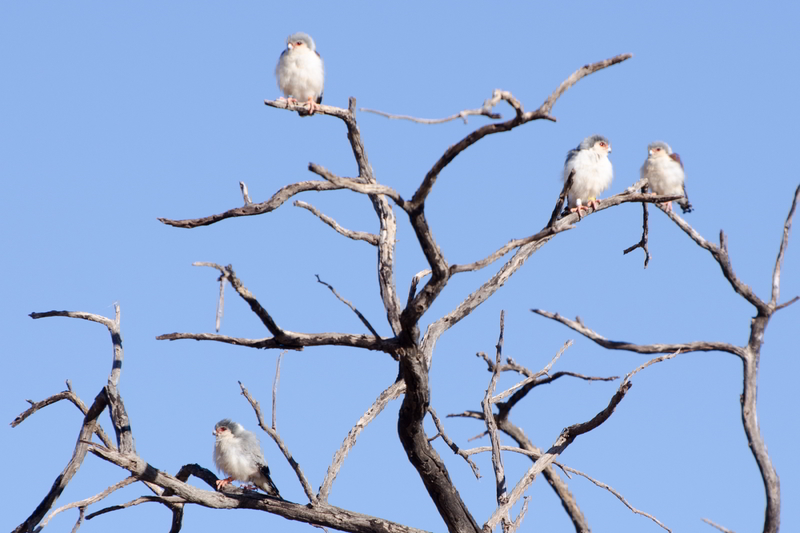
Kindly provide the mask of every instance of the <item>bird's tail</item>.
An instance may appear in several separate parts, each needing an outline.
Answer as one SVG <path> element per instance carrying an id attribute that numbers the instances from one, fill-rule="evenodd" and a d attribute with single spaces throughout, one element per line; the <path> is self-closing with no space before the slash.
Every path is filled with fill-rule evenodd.
<path id="1" fill-rule="evenodd" d="M 260 468 L 260 470 L 262 475 L 265 480 L 257 485 L 268 494 L 277 498 L 281 498 L 278 489 L 272 480 L 270 474 L 269 467 L 265 465 Z"/>
<path id="2" fill-rule="evenodd" d="M 688 199 L 688 196 L 686 192 L 686 187 L 684 182 L 683 188 L 684 198 L 677 201 L 682 210 L 684 214 L 693 211 L 693 208 L 691 204 Z"/>

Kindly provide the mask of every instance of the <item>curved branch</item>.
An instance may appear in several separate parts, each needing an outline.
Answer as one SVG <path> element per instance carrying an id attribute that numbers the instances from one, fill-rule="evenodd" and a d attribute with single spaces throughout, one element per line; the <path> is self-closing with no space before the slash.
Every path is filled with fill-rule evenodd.
<path id="1" fill-rule="evenodd" d="M 305 202 L 297 200 L 293 204 L 293 205 L 307 210 L 313 214 L 340 234 L 354 240 L 361 240 L 373 245 L 378 246 L 378 236 L 367 232 L 349 230 L 340 226 L 334 219 L 322 213 L 313 206 Z"/>
<path id="2" fill-rule="evenodd" d="M 372 405 L 357 422 L 344 440 L 340 448 L 334 455 L 331 465 L 328 467 L 327 472 L 319 491 L 318 497 L 321 502 L 326 503 L 333 483 L 338 475 L 345 458 L 355 444 L 358 437 L 368 424 L 376 418 L 390 402 L 404 394 L 406 389 L 405 382 L 398 380 L 381 393 Z"/>
<path id="3" fill-rule="evenodd" d="M 375 517 L 365 515 L 329 505 L 311 507 L 273 498 L 250 491 L 225 487 L 225 492 L 203 490 L 183 482 L 171 475 L 153 467 L 140 457 L 134 454 L 125 455 L 98 445 L 89 445 L 89 451 L 103 459 L 127 470 L 140 479 L 145 479 L 173 492 L 178 498 L 170 496 L 176 501 L 195 504 L 210 508 L 225 509 L 244 508 L 268 512 L 288 519 L 355 533 L 424 533 L 423 531 Z M 197 466 L 194 470 L 203 474 L 202 479 L 212 486 L 217 479 L 212 472 Z"/>
<path id="4" fill-rule="evenodd" d="M 197 227 L 210 225 L 228 218 L 259 215 L 273 211 L 279 207 L 294 195 L 307 191 L 318 191 L 335 190 L 343 188 L 326 181 L 319 181 L 314 180 L 294 183 L 286 186 L 277 191 L 269 200 L 259 203 L 249 204 L 226 211 L 222 213 L 194 219 L 174 220 L 166 218 L 157 218 L 160 222 L 174 227 L 191 229 Z"/>
<path id="5" fill-rule="evenodd" d="M 540 457 L 516 485 L 509 496 L 507 503 L 498 507 L 483 527 L 484 531 L 491 531 L 525 492 L 535 478 L 544 468 L 552 463 L 577 437 L 594 429 L 604 423 L 612 414 L 632 386 L 630 380 L 635 374 L 653 364 L 675 357 L 680 351 L 671 354 L 658 357 L 649 361 L 635 369 L 626 376 L 617 391 L 610 400 L 607 407 L 601 411 L 589 421 L 572 425 L 564 429 L 549 450 Z"/>
<path id="6" fill-rule="evenodd" d="M 82 464 L 87 452 L 90 448 L 90 441 L 95 430 L 97 419 L 108 404 L 108 399 L 104 389 L 97 395 L 93 404 L 89 409 L 84 419 L 72 457 L 62 472 L 56 479 L 47 495 L 28 518 L 14 530 L 14 533 L 26 533 L 32 530 L 45 516 Z M 65 315 L 48 315 L 52 316 L 67 316 Z M 119 452 L 108 449 L 113 453 Z"/>
<path id="7" fill-rule="evenodd" d="M 778 305 L 780 290 L 780 273 L 786 247 L 787 247 L 793 218 L 800 195 L 800 184 L 796 190 L 792 204 L 784 226 L 780 247 L 773 272 L 772 285 L 772 291 L 770 305 L 774 307 Z"/>
<path id="8" fill-rule="evenodd" d="M 447 149 L 426 175 L 422 183 L 411 200 L 412 210 L 423 205 L 441 171 L 458 155 L 480 139 L 488 135 L 510 130 L 518 126 L 533 120 L 542 119 L 555 120 L 549 114 L 557 99 L 568 89 L 582 78 L 594 72 L 631 58 L 633 54 L 623 54 L 612 58 L 582 67 L 575 72 L 560 85 L 536 111 L 524 113 L 521 105 L 509 92 L 496 90 L 490 100 L 484 104 L 484 108 L 490 107 L 502 100 L 506 101 L 517 111 L 514 118 L 505 122 L 488 124 L 471 133 L 457 143 Z"/>
<path id="9" fill-rule="evenodd" d="M 366 108 L 360 108 L 360 111 L 376 114 L 390 119 L 405 120 L 427 125 L 440 124 L 452 121 L 461 118 L 466 125 L 468 116 L 486 116 L 492 119 L 502 119 L 502 115 L 492 112 L 484 107 L 471 110 L 464 110 L 451 116 L 439 119 L 430 119 L 418 118 L 407 115 L 395 115 L 380 111 Z"/>
<path id="10" fill-rule="evenodd" d="M 641 345 L 620 341 L 610 341 L 580 323 L 550 312 L 538 309 L 531 309 L 532 312 L 561 323 L 607 349 L 624 350 L 645 354 L 669 353 L 679 350 L 684 353 L 700 351 L 718 351 L 730 353 L 744 358 L 744 352 L 741 348 L 728 343 L 699 341 L 680 344 L 663 344 Z"/>

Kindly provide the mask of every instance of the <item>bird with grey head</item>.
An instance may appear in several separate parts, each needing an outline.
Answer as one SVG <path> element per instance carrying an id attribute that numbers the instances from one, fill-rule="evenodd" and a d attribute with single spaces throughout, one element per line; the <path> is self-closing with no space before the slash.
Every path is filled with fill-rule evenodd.
<path id="1" fill-rule="evenodd" d="M 692 212 L 693 208 L 686 193 L 684 168 L 680 156 L 665 142 L 657 141 L 648 145 L 648 156 L 641 168 L 640 175 L 642 179 L 647 179 L 651 191 L 658 195 L 683 195 L 682 199 L 676 200 L 684 213 Z M 660 205 L 668 212 L 672 212 L 672 202 L 666 202 Z"/>
<path id="2" fill-rule="evenodd" d="M 321 56 L 316 50 L 314 40 L 306 33 L 298 32 L 289 36 L 286 41 L 286 48 L 280 56 L 275 72 L 279 88 L 285 96 L 279 99 L 287 99 L 293 103 L 306 101 L 308 107 L 308 115 L 312 115 L 318 109 L 323 97 L 324 83 L 324 66 Z"/>
<path id="3" fill-rule="evenodd" d="M 229 419 L 223 419 L 216 424 L 213 433 L 216 438 L 213 456 L 214 462 L 217 468 L 229 477 L 216 482 L 218 490 L 236 480 L 246 483 L 250 483 L 263 490 L 271 496 L 280 498 L 280 494 L 272 479 L 257 436 L 239 424 Z"/>
<path id="4" fill-rule="evenodd" d="M 608 156 L 611 151 L 611 143 L 607 138 L 601 135 L 593 135 L 584 139 L 576 148 L 569 151 L 565 161 L 562 179 L 565 183 L 573 172 L 572 184 L 568 193 L 568 207 L 570 212 L 588 210 L 589 206 L 597 210 L 597 196 L 610 187 L 613 177 L 613 168 Z"/>

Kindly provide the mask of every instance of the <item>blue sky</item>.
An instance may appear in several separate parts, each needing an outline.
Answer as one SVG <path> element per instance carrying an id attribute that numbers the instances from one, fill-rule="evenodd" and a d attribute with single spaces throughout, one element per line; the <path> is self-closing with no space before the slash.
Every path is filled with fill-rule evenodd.
<path id="1" fill-rule="evenodd" d="M 793 153 L 800 108 L 796 97 L 797 3 L 702 2 L 532 5 L 472 3 L 333 4 L 192 3 L 4 3 L 0 9 L 0 124 L 5 302 L 0 310 L 3 338 L 1 413 L 8 423 L 34 401 L 63 390 L 67 378 L 87 404 L 106 383 L 112 346 L 103 326 L 60 318 L 32 321 L 27 313 L 65 308 L 113 316 L 113 302 L 120 302 L 126 356 L 121 385 L 140 455 L 165 472 L 196 461 L 212 469 L 213 425 L 226 416 L 255 429 L 255 416 L 238 389 L 238 379 L 267 407 L 277 354 L 212 343 L 155 341 L 162 332 L 213 332 L 218 285 L 216 272 L 190 266 L 195 260 L 229 264 L 284 328 L 296 331 L 365 331 L 360 321 L 313 278 L 317 273 L 362 311 L 383 336 L 389 332 L 379 298 L 372 246 L 345 239 L 290 202 L 266 216 L 233 219 L 192 231 L 166 227 L 156 217 L 193 219 L 241 205 L 238 181 L 246 181 L 253 201 L 263 201 L 287 183 L 310 179 L 309 161 L 349 177 L 357 172 L 341 121 L 328 117 L 305 118 L 262 105 L 279 95 L 272 71 L 288 34 L 301 30 L 313 35 L 326 64 L 325 104 L 345 107 L 353 95 L 360 106 L 423 117 L 440 117 L 480 106 L 496 87 L 511 91 L 528 110 L 536 108 L 575 68 L 628 51 L 635 58 L 582 80 L 559 100 L 553 111 L 558 123 L 540 121 L 481 141 L 444 170 L 426 205 L 427 218 L 450 264 L 478 260 L 509 240 L 533 234 L 546 222 L 559 191 L 564 154 L 588 134 L 604 133 L 613 144 L 614 195 L 636 181 L 649 141 L 666 140 L 683 157 L 693 212 L 685 218 L 712 242 L 724 228 L 735 271 L 766 299 L 783 224 L 799 179 L 782 155 Z M 647 360 L 644 356 L 604 350 L 563 327 L 528 312 L 533 306 L 575 317 L 608 338 L 644 343 L 708 340 L 745 344 L 754 309 L 731 290 L 715 262 L 662 214 L 651 210 L 651 266 L 643 271 L 640 251 L 623 257 L 621 251 L 641 237 L 641 207 L 630 203 L 595 215 L 546 245 L 490 300 L 440 339 L 431 372 L 432 402 L 440 416 L 478 407 L 490 377 L 475 352 L 494 350 L 500 310 L 506 310 L 505 352 L 533 370 L 543 367 L 568 338 L 576 341 L 554 368 L 596 375 L 622 375 Z M 761 529 L 765 495 L 740 420 L 741 363 L 730 354 L 687 354 L 644 370 L 609 422 L 574 443 L 560 459 L 621 491 L 633 505 L 678 531 L 707 529 L 702 516 L 740 532 Z M 281 372 L 279 431 L 316 489 L 346 433 L 396 374 L 396 363 L 384 354 L 320 347 L 286 355 Z M 397 400 L 362 435 L 333 486 L 331 504 L 440 532 L 445 528 L 397 439 Z M 797 332 L 799 305 L 777 313 L 766 332 L 759 382 L 759 423 L 781 481 L 783 531 L 800 529 L 800 464 L 796 460 L 798 387 Z M 0 437 L 9 486 L 1 529 L 11 530 L 34 509 L 71 456 L 81 419 L 74 406 L 58 403 Z M 359 124 L 377 179 L 409 198 L 440 153 L 486 120 L 425 126 L 359 113 Z M 511 415 L 539 447 L 548 448 L 563 427 L 590 418 L 605 406 L 618 385 L 561 380 L 529 395 Z M 583 478 L 568 482 L 594 531 L 662 531 Z M 482 480 L 437 440 L 451 476 L 480 524 L 496 506 L 489 455 L 478 457 Z M 191 506 L 185 514 L 186 532 L 251 527 L 305 530 L 309 527 L 257 512 L 219 512 Z M 339 191 L 299 195 L 348 228 L 375 232 L 378 225 L 367 198 Z M 81 531 L 134 531 L 168 527 L 169 515 L 161 506 L 143 505 L 87 521 Z M 572 527 L 546 482 L 537 478 L 524 530 L 569 531 Z M 126 476 L 123 471 L 90 456 L 56 506 L 93 495 Z M 422 322 L 422 327 L 445 314 L 500 267 L 499 262 L 483 271 L 455 276 Z M 425 262 L 402 211 L 399 218 L 396 277 L 401 295 Z M 228 291 L 222 334 L 258 338 L 268 334 L 243 302 Z M 262 442 L 280 492 L 291 501 L 305 501 L 301 488 L 276 446 L 262 433 Z M 800 245 L 796 235 L 785 256 L 781 300 L 800 294 Z M 461 446 L 483 429 L 477 421 L 447 419 L 446 431 Z M 529 466 L 528 459 L 506 455 L 507 474 L 513 484 Z M 74 509 L 56 517 L 47 529 L 69 531 L 78 515 Z M 146 490 L 135 484 L 105 500 L 109 504 L 131 500 Z"/>

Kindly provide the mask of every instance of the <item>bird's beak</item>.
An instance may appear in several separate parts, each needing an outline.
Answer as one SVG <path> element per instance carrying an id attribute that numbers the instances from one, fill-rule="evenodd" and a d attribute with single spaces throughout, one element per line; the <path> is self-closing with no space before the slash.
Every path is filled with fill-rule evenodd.
<path id="1" fill-rule="evenodd" d="M 293 46 L 290 42 L 287 46 L 288 49 L 291 50 L 292 50 Z"/>
<path id="2" fill-rule="evenodd" d="M 653 155 L 653 150 L 650 150 L 648 151 L 649 155 Z"/>
<path id="3" fill-rule="evenodd" d="M 217 434 L 217 430 L 215 429 L 213 430 L 212 431 L 212 435 L 216 436 Z"/>

